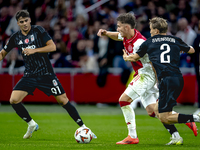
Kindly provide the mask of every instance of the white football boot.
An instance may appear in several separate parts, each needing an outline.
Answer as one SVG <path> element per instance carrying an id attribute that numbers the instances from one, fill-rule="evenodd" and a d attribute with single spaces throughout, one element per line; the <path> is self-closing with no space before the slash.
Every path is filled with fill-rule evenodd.
<path id="1" fill-rule="evenodd" d="M 183 143 L 183 138 L 182 137 L 176 138 L 171 138 L 173 137 L 169 138 L 172 140 L 168 143 L 165 145 L 182 145 Z"/>
<path id="2" fill-rule="evenodd" d="M 26 133 L 23 137 L 25 139 L 27 139 L 33 136 L 32 135 L 33 132 L 38 130 L 39 128 L 38 124 L 36 123 L 37 124 L 30 126 L 32 125 L 29 125 Z"/>

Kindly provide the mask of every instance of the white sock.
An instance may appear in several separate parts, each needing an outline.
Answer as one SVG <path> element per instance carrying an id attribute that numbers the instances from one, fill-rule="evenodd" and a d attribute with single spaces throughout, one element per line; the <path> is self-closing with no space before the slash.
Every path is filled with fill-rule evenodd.
<path id="1" fill-rule="evenodd" d="M 174 132 L 172 135 L 172 138 L 180 138 L 180 136 L 178 132 Z"/>
<path id="2" fill-rule="evenodd" d="M 129 132 L 128 135 L 129 135 L 133 138 L 137 138 L 136 127 L 135 119 L 135 115 L 134 111 L 130 105 L 126 105 L 126 106 L 121 107 L 121 109 L 123 113 L 125 120 L 125 121 L 127 125 L 128 131 Z"/>
<path id="3" fill-rule="evenodd" d="M 172 111 L 172 114 L 176 114 L 178 112 Z"/>
<path id="4" fill-rule="evenodd" d="M 194 122 L 200 122 L 200 119 L 198 115 L 193 115 Z"/>
<path id="5" fill-rule="evenodd" d="M 32 126 L 36 124 L 36 123 L 32 118 L 28 123 L 29 126 Z"/>
<path id="6" fill-rule="evenodd" d="M 84 123 L 81 127 L 85 127 L 84 128 L 86 127 Z"/>

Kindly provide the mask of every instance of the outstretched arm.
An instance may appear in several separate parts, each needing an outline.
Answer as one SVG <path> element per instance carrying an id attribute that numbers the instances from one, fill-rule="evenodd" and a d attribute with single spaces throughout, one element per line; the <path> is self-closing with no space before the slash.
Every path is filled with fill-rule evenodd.
<path id="1" fill-rule="evenodd" d="M 116 41 L 120 41 L 122 40 L 118 39 L 118 36 L 119 32 L 111 32 L 103 29 L 99 29 L 98 33 L 96 34 L 101 37 L 104 36 L 106 36 Z"/>
<path id="2" fill-rule="evenodd" d="M 126 61 L 135 62 L 139 60 L 140 58 L 140 56 L 136 53 L 131 55 L 127 55 L 124 49 L 123 50 L 124 55 L 123 53 L 123 59 Z"/>
<path id="3" fill-rule="evenodd" d="M 46 53 L 56 51 L 56 47 L 53 41 L 52 40 L 48 40 L 50 41 L 47 41 L 46 46 L 40 48 L 32 49 L 25 49 L 24 48 L 23 53 L 28 56 L 35 53 Z"/>
<path id="4" fill-rule="evenodd" d="M 3 58 L 4 60 L 4 58 L 7 54 L 7 53 L 3 48 L 0 52 L 0 62 Z"/>

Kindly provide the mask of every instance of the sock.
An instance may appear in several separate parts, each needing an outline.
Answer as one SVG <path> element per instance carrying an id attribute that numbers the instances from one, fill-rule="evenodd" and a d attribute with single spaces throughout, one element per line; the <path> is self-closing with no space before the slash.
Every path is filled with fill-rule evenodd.
<path id="1" fill-rule="evenodd" d="M 172 138 L 180 138 L 180 136 L 178 132 L 179 131 L 175 132 L 172 134 Z"/>
<path id="2" fill-rule="evenodd" d="M 32 118 L 31 121 L 28 122 L 28 125 L 31 126 L 35 125 L 36 123 Z"/>
<path id="3" fill-rule="evenodd" d="M 32 118 L 30 116 L 28 112 L 24 106 L 23 106 L 21 102 L 17 104 L 11 104 L 14 110 L 15 110 L 19 117 L 20 117 L 25 121 L 28 123 L 30 121 L 31 121 Z"/>
<path id="4" fill-rule="evenodd" d="M 68 100 L 68 103 L 66 105 L 62 106 L 65 110 L 66 109 L 69 114 L 74 121 L 80 126 L 84 125 L 83 124 L 83 122 L 76 109 Z"/>
<path id="5" fill-rule="evenodd" d="M 149 114 L 150 117 L 157 118 L 154 112 L 150 115 Z"/>
<path id="6" fill-rule="evenodd" d="M 193 118 L 195 122 L 200 122 L 199 120 L 200 120 L 199 116 L 197 115 L 193 115 Z"/>
<path id="7" fill-rule="evenodd" d="M 191 115 L 179 114 L 178 119 L 178 123 L 185 123 L 190 122 L 194 122 L 193 115 Z"/>
<path id="8" fill-rule="evenodd" d="M 176 114 L 178 112 L 172 111 L 172 114 Z"/>
<path id="9" fill-rule="evenodd" d="M 135 118 L 135 114 L 131 106 L 130 107 L 130 102 L 120 101 L 119 103 L 121 107 L 121 109 L 123 113 L 125 119 L 126 125 L 127 123 L 128 133 L 129 131 L 128 135 L 129 135 L 133 138 L 137 138 L 136 127 Z"/>
<path id="10" fill-rule="evenodd" d="M 180 136 L 175 126 L 173 125 L 162 124 L 164 125 L 164 126 L 172 136 L 172 138 L 179 138 Z"/>

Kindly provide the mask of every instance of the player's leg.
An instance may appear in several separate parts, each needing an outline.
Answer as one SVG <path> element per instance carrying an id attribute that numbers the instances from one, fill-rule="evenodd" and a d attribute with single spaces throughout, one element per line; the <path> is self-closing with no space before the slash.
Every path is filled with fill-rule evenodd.
<path id="1" fill-rule="evenodd" d="M 62 106 L 68 113 L 75 122 L 81 127 L 86 127 L 81 118 L 77 110 L 76 109 L 70 102 L 66 95 L 66 93 L 64 93 L 64 94 L 56 96 L 55 97 L 57 101 L 61 106 L 62 104 Z M 92 134 L 93 138 L 97 138 L 97 137 L 92 131 Z"/>
<path id="2" fill-rule="evenodd" d="M 66 95 L 66 93 L 63 94 L 58 96 L 55 96 L 55 97 L 57 101 L 69 114 L 74 121 L 80 126 L 82 126 L 84 124 L 78 112 L 75 107 L 71 104 Z"/>
<path id="3" fill-rule="evenodd" d="M 156 102 L 159 96 L 158 92 L 154 93 L 153 92 L 157 90 L 152 89 L 151 91 L 151 89 L 146 92 L 148 93 L 144 93 L 146 94 L 141 96 L 141 101 L 149 116 L 152 117 L 156 117 L 155 113 L 155 109 L 154 111 L 156 104 Z M 170 141 L 167 145 L 171 145 L 172 143 L 175 144 L 174 142 L 179 143 L 181 144 L 183 140 L 182 139 L 179 134 L 179 133 L 174 125 L 167 125 L 163 124 L 166 129 L 172 136 L 171 140 L 172 139 L 174 139 Z M 181 143 L 180 141 L 181 139 Z"/>
<path id="4" fill-rule="evenodd" d="M 20 91 L 14 90 L 11 95 L 10 102 L 11 105 L 18 115 L 20 117 L 25 121 L 27 122 L 28 126 L 28 128 L 26 133 L 23 138 L 26 139 L 31 137 L 33 132 L 38 130 L 39 128 L 38 124 L 33 120 L 26 109 L 22 104 L 21 102 L 24 98 L 24 97 L 28 95 L 29 94 L 25 91 Z"/>
<path id="5" fill-rule="evenodd" d="M 165 77 L 161 82 L 159 86 L 160 99 L 158 105 L 158 111 L 159 119 L 160 119 L 162 123 L 167 124 L 181 123 L 194 122 L 200 122 L 200 115 L 190 115 L 182 114 L 178 113 L 172 114 L 172 110 L 173 108 L 176 104 L 176 100 L 180 94 L 182 90 L 183 86 L 183 78 L 181 77 Z M 166 94 L 163 94 L 164 93 Z"/>
<path id="6" fill-rule="evenodd" d="M 135 92 L 134 92 L 129 86 L 121 96 L 119 100 L 119 103 L 125 119 L 126 125 L 127 123 L 128 133 L 128 137 L 123 140 L 116 143 L 117 144 L 135 144 L 139 143 L 139 140 L 137 136 L 136 130 L 135 115 L 134 111 L 131 106 L 131 102 L 134 101 L 131 99 L 136 99 L 140 96 Z"/>
<path id="7" fill-rule="evenodd" d="M 26 133 L 23 138 L 25 138 L 26 139 L 31 137 L 33 132 L 38 130 L 39 128 L 38 124 L 31 118 L 28 112 L 24 106 L 23 106 L 21 102 L 24 98 L 25 97 L 29 94 L 33 95 L 33 91 L 35 90 L 35 85 L 37 85 L 36 80 L 35 78 L 26 78 L 22 77 L 19 82 L 18 82 L 14 88 L 10 98 L 10 103 L 18 115 L 20 117 L 25 121 L 27 122 L 28 126 L 27 132 Z"/>

